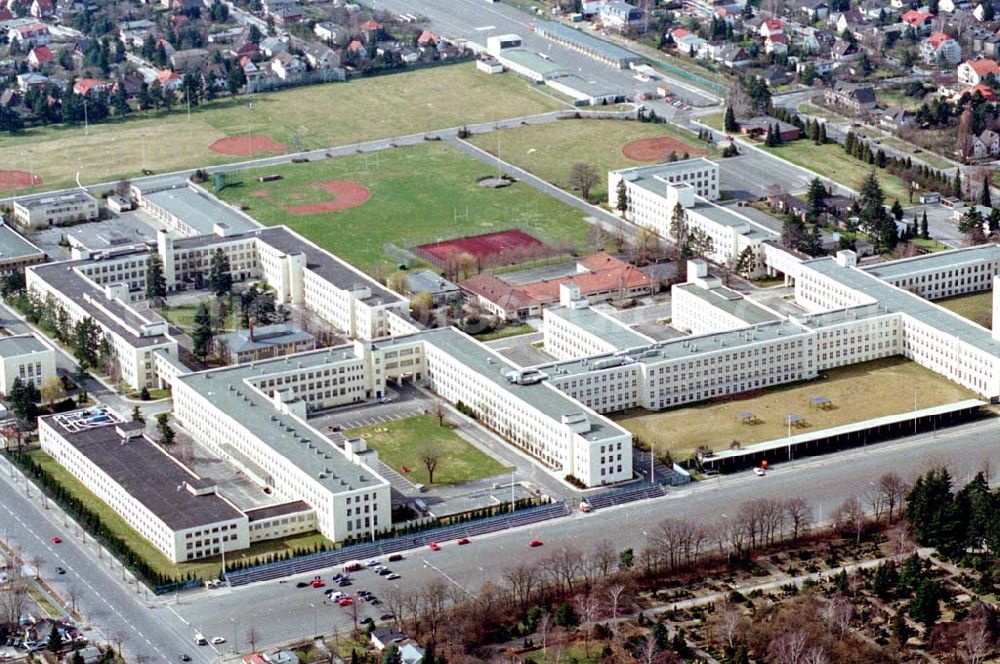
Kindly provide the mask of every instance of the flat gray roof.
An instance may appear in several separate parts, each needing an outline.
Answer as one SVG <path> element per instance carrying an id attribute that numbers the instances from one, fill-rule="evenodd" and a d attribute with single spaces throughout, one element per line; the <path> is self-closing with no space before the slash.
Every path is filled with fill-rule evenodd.
<path id="1" fill-rule="evenodd" d="M 0 357 L 6 358 L 53 350 L 31 334 L 20 335 L 0 338 Z"/>
<path id="2" fill-rule="evenodd" d="M 865 272 L 883 279 L 892 279 L 962 267 L 1000 259 L 1000 246 L 992 244 L 983 245 L 934 253 L 912 258 L 887 262 L 863 268 Z"/>
<path id="3" fill-rule="evenodd" d="M 510 382 L 505 375 L 509 372 L 522 370 L 495 351 L 473 340 L 463 333 L 453 328 L 441 328 L 420 333 L 420 337 L 425 341 L 440 347 L 488 380 L 555 420 L 560 422 L 563 415 L 586 413 L 592 429 L 582 436 L 591 442 L 625 434 L 626 430 L 566 395 L 546 381 L 524 385 Z M 377 344 L 392 346 L 392 340 Z"/>
<path id="4" fill-rule="evenodd" d="M 276 452 L 332 492 L 372 488 L 382 485 L 386 481 L 375 473 L 347 459 L 337 446 L 319 431 L 298 419 L 278 413 L 269 397 L 246 382 L 252 379 L 311 369 L 318 369 L 340 362 L 357 360 L 352 346 L 340 347 L 307 352 L 215 370 L 178 376 L 177 380 L 186 384 L 246 428 Z"/>
<path id="5" fill-rule="evenodd" d="M 693 157 L 688 159 L 682 159 L 678 161 L 626 168 L 613 171 L 615 173 L 632 175 L 638 178 L 651 178 L 658 175 L 662 176 L 675 174 L 695 172 L 707 168 L 718 169 L 718 164 L 703 157 Z"/>
<path id="6" fill-rule="evenodd" d="M 705 289 L 695 284 L 687 283 L 676 287 L 697 297 L 712 306 L 720 309 L 751 325 L 779 320 L 779 317 L 764 309 L 735 291 L 721 286 L 713 289 Z"/>
<path id="7" fill-rule="evenodd" d="M 116 431 L 117 422 L 113 421 L 102 425 L 70 430 L 63 426 L 59 414 L 41 418 L 61 434 L 63 438 L 122 487 L 124 491 L 141 503 L 172 529 L 179 530 L 240 518 L 244 514 L 217 494 L 196 495 L 185 489 L 184 484 L 201 487 L 211 485 L 165 453 L 160 446 L 143 436 L 125 439 Z"/>
<path id="8" fill-rule="evenodd" d="M 200 235 L 212 235 L 215 224 L 224 224 L 234 233 L 241 233 L 259 228 L 259 224 L 220 201 L 189 186 L 183 186 L 145 194 L 143 198 L 168 211 L 193 228 Z"/>
<path id="9" fill-rule="evenodd" d="M 535 53 L 523 48 L 510 48 L 501 51 L 494 56 L 501 60 L 507 59 L 521 66 L 528 68 L 532 70 L 544 78 L 548 78 L 558 73 L 568 71 L 567 67 L 561 66 L 550 60 L 544 59 Z"/>
<path id="10" fill-rule="evenodd" d="M 457 292 L 460 290 L 458 286 L 435 272 L 426 269 L 413 271 L 407 274 L 407 286 L 410 291 L 414 293 L 424 291 L 431 293 L 444 293 Z"/>
<path id="11" fill-rule="evenodd" d="M 47 207 L 57 203 L 97 202 L 95 198 L 85 191 L 73 191 L 71 192 L 56 194 L 45 194 L 23 198 L 15 200 L 15 204 L 31 209 L 41 207 Z"/>
<path id="12" fill-rule="evenodd" d="M 15 258 L 22 258 L 32 256 L 45 256 L 44 252 L 20 235 L 12 228 L 0 222 L 0 261 Z"/>
<path id="13" fill-rule="evenodd" d="M 628 50 L 614 44 L 558 23 L 546 21 L 540 21 L 535 24 L 536 33 L 544 37 L 551 35 L 553 39 L 560 39 L 574 43 L 579 47 L 610 59 L 624 62 L 641 60 L 640 56 Z"/>
<path id="14" fill-rule="evenodd" d="M 589 307 L 577 309 L 559 307 L 547 310 L 547 314 L 561 318 L 572 324 L 577 326 L 611 344 L 618 350 L 621 350 L 654 343 L 653 339 L 633 330 L 620 322 Z"/>
<path id="15" fill-rule="evenodd" d="M 252 340 L 249 329 L 239 330 L 216 336 L 216 341 L 226 347 L 230 352 L 237 353 L 279 345 L 289 344 L 310 341 L 314 339 L 313 335 L 306 332 L 289 323 L 282 323 L 278 324 L 254 327 Z"/>

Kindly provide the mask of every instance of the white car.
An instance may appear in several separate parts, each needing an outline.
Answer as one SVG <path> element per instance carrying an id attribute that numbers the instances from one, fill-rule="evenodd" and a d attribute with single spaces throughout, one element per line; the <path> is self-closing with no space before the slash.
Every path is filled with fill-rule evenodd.
<path id="1" fill-rule="evenodd" d="M 368 561 L 367 560 L 366 566 L 369 567 L 375 567 L 380 565 L 379 560 L 377 559 L 372 559 Z"/>
<path id="2" fill-rule="evenodd" d="M 211 643 L 214 645 L 218 645 L 222 644 L 226 642 L 225 638 L 220 636 L 216 636 L 211 639 Z"/>
<path id="3" fill-rule="evenodd" d="M 386 576 L 386 578 L 390 580 L 395 580 L 400 578 L 402 577 L 398 574 L 396 573 L 392 573 Z"/>
<path id="4" fill-rule="evenodd" d="M 337 591 L 330 594 L 329 598 L 334 601 L 346 596 L 344 592 L 338 591 Z"/>
<path id="5" fill-rule="evenodd" d="M 764 469 L 760 467 L 755 467 L 754 466 L 753 471 L 756 476 L 758 476 L 762 477 L 766 475 L 766 473 Z"/>

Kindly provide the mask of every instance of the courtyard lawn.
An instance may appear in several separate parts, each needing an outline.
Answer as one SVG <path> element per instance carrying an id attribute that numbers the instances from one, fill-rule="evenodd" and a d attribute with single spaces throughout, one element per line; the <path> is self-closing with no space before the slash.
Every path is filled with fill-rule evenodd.
<path id="1" fill-rule="evenodd" d="M 679 140 L 677 156 L 681 158 L 686 148 L 693 154 L 708 147 L 693 134 L 666 124 L 641 123 L 634 121 L 575 119 L 568 119 L 540 125 L 529 125 L 472 136 L 468 142 L 496 156 L 498 150 L 501 158 L 561 188 L 569 190 L 568 177 L 573 164 L 579 162 L 589 163 L 595 167 L 600 176 L 599 182 L 591 192 L 591 199 L 607 201 L 607 171 L 656 163 L 636 161 L 624 156 L 622 147 L 635 140 L 664 137 Z"/>
<path id="2" fill-rule="evenodd" d="M 127 524 L 114 510 L 96 496 L 45 452 L 36 449 L 28 454 L 48 472 L 74 497 L 80 500 L 96 513 L 111 532 L 129 543 L 130 547 L 157 571 L 165 575 L 180 576 L 189 574 L 204 579 L 216 579 L 221 569 L 221 559 L 217 557 L 186 563 L 172 563 L 156 548 Z M 246 561 L 276 553 L 290 552 L 296 549 L 311 549 L 322 544 L 332 548 L 333 543 L 317 532 L 285 538 L 255 543 L 245 551 L 227 554 L 227 562 Z"/>
<path id="3" fill-rule="evenodd" d="M 652 444 L 660 452 L 668 451 L 677 459 L 687 459 L 701 444 L 717 451 L 728 449 L 733 440 L 745 445 L 783 438 L 787 435 L 786 414 L 797 414 L 805 419 L 805 427 L 792 429 L 793 434 L 811 432 L 913 410 L 915 395 L 917 409 L 945 404 L 976 397 L 972 392 L 912 362 L 899 358 L 886 359 L 830 370 L 823 377 L 814 381 L 769 389 L 752 398 L 674 409 L 660 413 L 633 413 L 613 418 L 645 444 Z M 825 411 L 810 407 L 811 397 L 828 397 L 833 407 Z M 760 423 L 748 424 L 739 422 L 738 413 L 752 412 Z"/>
<path id="4" fill-rule="evenodd" d="M 214 101 L 192 109 L 191 119 L 179 103 L 172 113 L 138 113 L 122 122 L 93 124 L 89 127 L 60 125 L 27 130 L 18 135 L 0 140 L 0 163 L 5 169 L 33 170 L 45 180 L 41 190 L 76 184 L 77 172 L 83 183 L 98 183 L 141 174 L 143 167 L 159 172 L 246 160 L 249 156 L 226 156 L 208 149 L 217 138 L 262 134 L 295 150 L 325 147 L 541 113 L 566 107 L 559 100 L 539 93 L 535 87 L 516 75 L 490 76 L 477 71 L 472 62 L 335 83 L 308 86 Z M 470 99 L 489 100 L 481 104 L 469 104 Z M 8 193 L 27 193 L 27 189 Z"/>
<path id="5" fill-rule="evenodd" d="M 194 327 L 194 320 L 200 303 L 191 303 L 167 307 L 160 311 L 164 318 L 174 325 L 182 329 L 185 333 L 190 334 Z M 224 320 L 220 322 L 217 315 L 217 308 L 215 304 L 215 297 L 205 301 L 209 306 L 209 310 L 213 318 L 213 325 L 218 329 L 229 331 L 235 329 L 233 307 L 231 302 Z"/>
<path id="6" fill-rule="evenodd" d="M 486 189 L 476 182 L 479 177 L 494 174 L 490 168 L 441 141 L 379 152 L 377 167 L 373 155 L 368 155 L 368 168 L 363 155 L 240 172 L 244 184 L 222 190 L 221 198 L 246 205 L 249 214 L 266 225 L 286 224 L 322 247 L 365 271 L 386 274 L 409 257 L 408 250 L 416 245 L 475 234 L 518 228 L 545 242 L 566 249 L 584 246 L 588 228 L 581 212 L 520 182 L 500 189 Z M 328 196 L 311 185 L 342 179 L 367 187 L 372 197 L 356 207 L 333 212 L 299 215 L 290 214 L 284 207 L 312 203 Z M 280 174 L 285 179 L 261 184 L 255 179 L 264 174 Z"/>
<path id="7" fill-rule="evenodd" d="M 963 295 L 935 301 L 934 303 L 987 328 L 992 328 L 992 290 L 978 293 Z"/>
<path id="8" fill-rule="evenodd" d="M 345 435 L 352 437 L 360 436 L 365 439 L 369 447 L 377 451 L 381 461 L 414 482 L 430 486 L 454 484 L 509 473 L 511 469 L 490 457 L 462 438 L 450 426 L 439 427 L 437 418 L 430 415 L 420 415 L 401 420 L 387 422 L 346 431 Z M 434 473 L 434 483 L 430 485 L 427 471 L 420 459 L 420 452 L 425 445 L 429 445 L 439 453 L 440 461 Z M 402 467 L 408 469 L 409 473 L 403 473 Z"/>

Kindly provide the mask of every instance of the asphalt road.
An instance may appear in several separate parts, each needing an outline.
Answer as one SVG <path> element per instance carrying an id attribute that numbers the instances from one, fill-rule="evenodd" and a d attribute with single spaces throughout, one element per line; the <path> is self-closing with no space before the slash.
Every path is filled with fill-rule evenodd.
<path id="1" fill-rule="evenodd" d="M 707 524 L 727 514 L 731 516 L 741 503 L 752 498 L 804 496 L 811 502 L 816 520 L 827 521 L 832 511 L 847 497 L 862 495 L 879 475 L 891 470 L 911 479 L 933 465 L 948 464 L 957 485 L 974 475 L 988 458 L 997 461 L 997 436 L 1000 420 L 988 420 L 945 431 L 773 467 L 764 479 L 745 473 L 697 484 L 690 488 L 671 492 L 668 497 L 604 510 L 478 538 L 465 547 L 445 542 L 437 553 L 424 549 L 408 553 L 405 560 L 391 565 L 403 578 L 392 583 L 367 571 L 355 573 L 351 592 L 366 589 L 384 598 L 390 585 L 413 591 L 438 578 L 471 594 L 486 580 L 498 580 L 505 568 L 516 562 L 536 562 L 567 545 L 586 550 L 602 539 L 611 539 L 616 548 L 641 547 L 647 533 L 666 517 L 680 517 Z M 255 624 L 260 634 L 260 643 L 273 643 L 312 636 L 318 631 L 347 628 L 353 623 L 352 610 L 323 603 L 321 590 L 295 588 L 294 582 L 313 576 L 305 575 L 286 583 L 268 582 L 240 588 L 204 591 L 171 609 L 207 635 L 220 635 L 244 649 L 246 625 Z M 385 608 L 361 604 L 358 619 L 370 615 L 376 618 Z M 545 546 L 535 549 L 526 547 L 532 538 L 540 538 Z"/>

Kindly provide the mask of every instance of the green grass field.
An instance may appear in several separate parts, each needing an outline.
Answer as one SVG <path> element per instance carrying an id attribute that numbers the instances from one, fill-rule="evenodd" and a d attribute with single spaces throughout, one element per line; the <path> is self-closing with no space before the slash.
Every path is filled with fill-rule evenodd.
<path id="1" fill-rule="evenodd" d="M 968 295 L 963 295 L 935 301 L 934 303 L 987 328 L 992 328 L 992 290 Z"/>
<path id="2" fill-rule="evenodd" d="M 872 167 L 846 154 L 841 146 L 837 144 L 816 145 L 806 140 L 798 140 L 773 148 L 759 147 L 794 164 L 801 166 L 852 189 L 858 191 Z M 876 169 L 876 173 L 888 203 L 896 199 L 906 205 L 908 198 L 907 186 L 900 178 L 887 174 L 884 170 Z"/>
<path id="3" fill-rule="evenodd" d="M 194 327 L 194 321 L 199 304 L 193 303 L 171 306 L 161 311 L 162 316 L 173 324 L 190 334 Z M 224 321 L 218 322 L 217 317 L 217 307 L 214 307 L 214 298 L 210 298 L 207 302 L 209 306 L 209 310 L 213 318 L 213 325 L 220 329 L 228 331 L 235 329 L 233 307 L 230 306 Z"/>
<path id="4" fill-rule="evenodd" d="M 662 137 L 674 138 L 685 144 L 692 154 L 707 147 L 688 132 L 663 124 L 651 124 L 632 121 L 572 119 L 539 125 L 529 125 L 473 136 L 468 142 L 496 156 L 499 142 L 499 153 L 502 159 L 564 189 L 569 189 L 568 180 L 569 171 L 574 163 L 583 162 L 593 165 L 601 176 L 598 185 L 590 192 L 593 199 L 607 200 L 607 172 L 610 170 L 650 164 L 627 158 L 622 151 L 623 146 L 634 140 Z M 677 152 L 682 157 L 683 149 Z"/>
<path id="5" fill-rule="evenodd" d="M 580 212 L 520 182 L 497 190 L 478 186 L 477 177 L 494 174 L 488 167 L 442 142 L 428 142 L 421 145 L 379 152 L 378 168 L 369 154 L 369 170 L 365 171 L 365 159 L 361 155 L 241 172 L 244 185 L 223 189 L 221 198 L 249 206 L 248 213 L 266 225 L 286 224 L 324 248 L 369 273 L 379 269 L 384 274 L 394 270 L 399 258 L 385 252 L 388 245 L 407 249 L 418 244 L 518 227 L 542 240 L 561 246 L 584 246 L 588 227 Z M 287 213 L 283 206 L 314 202 L 317 191 L 309 185 L 342 178 L 364 185 L 371 193 L 371 198 L 360 206 L 340 211 L 298 216 Z M 284 180 L 262 184 L 255 181 L 260 174 L 283 174 Z M 462 217 L 468 207 L 468 219 L 456 219 L 456 211 Z M 256 196 L 252 192 L 267 192 L 268 197 Z"/>
<path id="6" fill-rule="evenodd" d="M 422 415 L 346 431 L 345 436 L 363 436 L 369 447 L 377 451 L 381 460 L 399 473 L 404 465 L 410 472 L 405 476 L 413 482 L 430 486 L 454 484 L 497 475 L 509 472 L 509 468 L 479 450 L 448 427 L 439 426 L 436 416 Z M 420 459 L 420 451 L 426 445 L 431 445 L 440 455 L 440 461 L 434 473 L 434 483 L 430 485 L 427 471 Z"/>
<path id="7" fill-rule="evenodd" d="M 159 172 L 244 160 L 249 157 L 219 155 L 208 148 L 218 138 L 258 133 L 295 148 L 297 143 L 302 149 L 326 147 L 545 112 L 566 107 L 556 99 L 540 94 L 536 87 L 516 75 L 491 76 L 477 72 L 472 62 L 350 81 L 310 86 L 234 99 L 226 98 L 193 109 L 191 119 L 178 108 L 173 113 L 143 114 L 118 122 L 91 125 L 88 131 L 76 126 L 55 126 L 28 130 L 17 136 L 0 138 L 0 163 L 4 169 L 29 170 L 29 166 L 45 180 L 40 190 L 75 184 L 77 171 L 83 183 L 96 183 L 140 174 L 142 167 Z M 475 98 L 489 103 L 468 103 Z"/>
<path id="8" fill-rule="evenodd" d="M 659 452 L 668 451 L 677 459 L 688 458 L 699 445 L 706 445 L 716 451 L 728 449 L 734 439 L 745 445 L 783 438 L 788 434 L 783 418 L 789 414 L 798 414 L 805 418 L 806 428 L 793 428 L 793 433 L 805 433 L 913 410 L 915 396 L 918 409 L 976 397 L 973 393 L 912 362 L 897 357 L 882 360 L 829 370 L 824 378 L 785 387 L 776 387 L 755 398 L 674 409 L 659 413 L 644 412 L 613 418 L 645 443 L 654 445 Z M 819 410 L 810 407 L 809 399 L 818 395 L 832 399 L 833 409 Z M 761 422 L 752 425 L 739 422 L 737 415 L 746 411 L 752 412 Z"/>
<path id="9" fill-rule="evenodd" d="M 172 563 L 156 548 L 132 528 L 105 503 L 92 493 L 51 457 L 39 449 L 28 454 L 47 471 L 73 496 L 84 502 L 91 510 L 95 511 L 112 533 L 128 542 L 134 551 L 145 559 L 154 569 L 164 574 L 177 576 L 189 574 L 205 579 L 217 578 L 221 568 L 221 558 L 217 557 L 188 563 Z M 227 555 L 227 562 L 242 560 L 251 560 L 257 557 L 279 552 L 291 551 L 297 548 L 312 549 L 315 545 L 324 544 L 329 547 L 333 544 L 318 532 L 281 539 L 255 543 L 247 550 Z"/>

